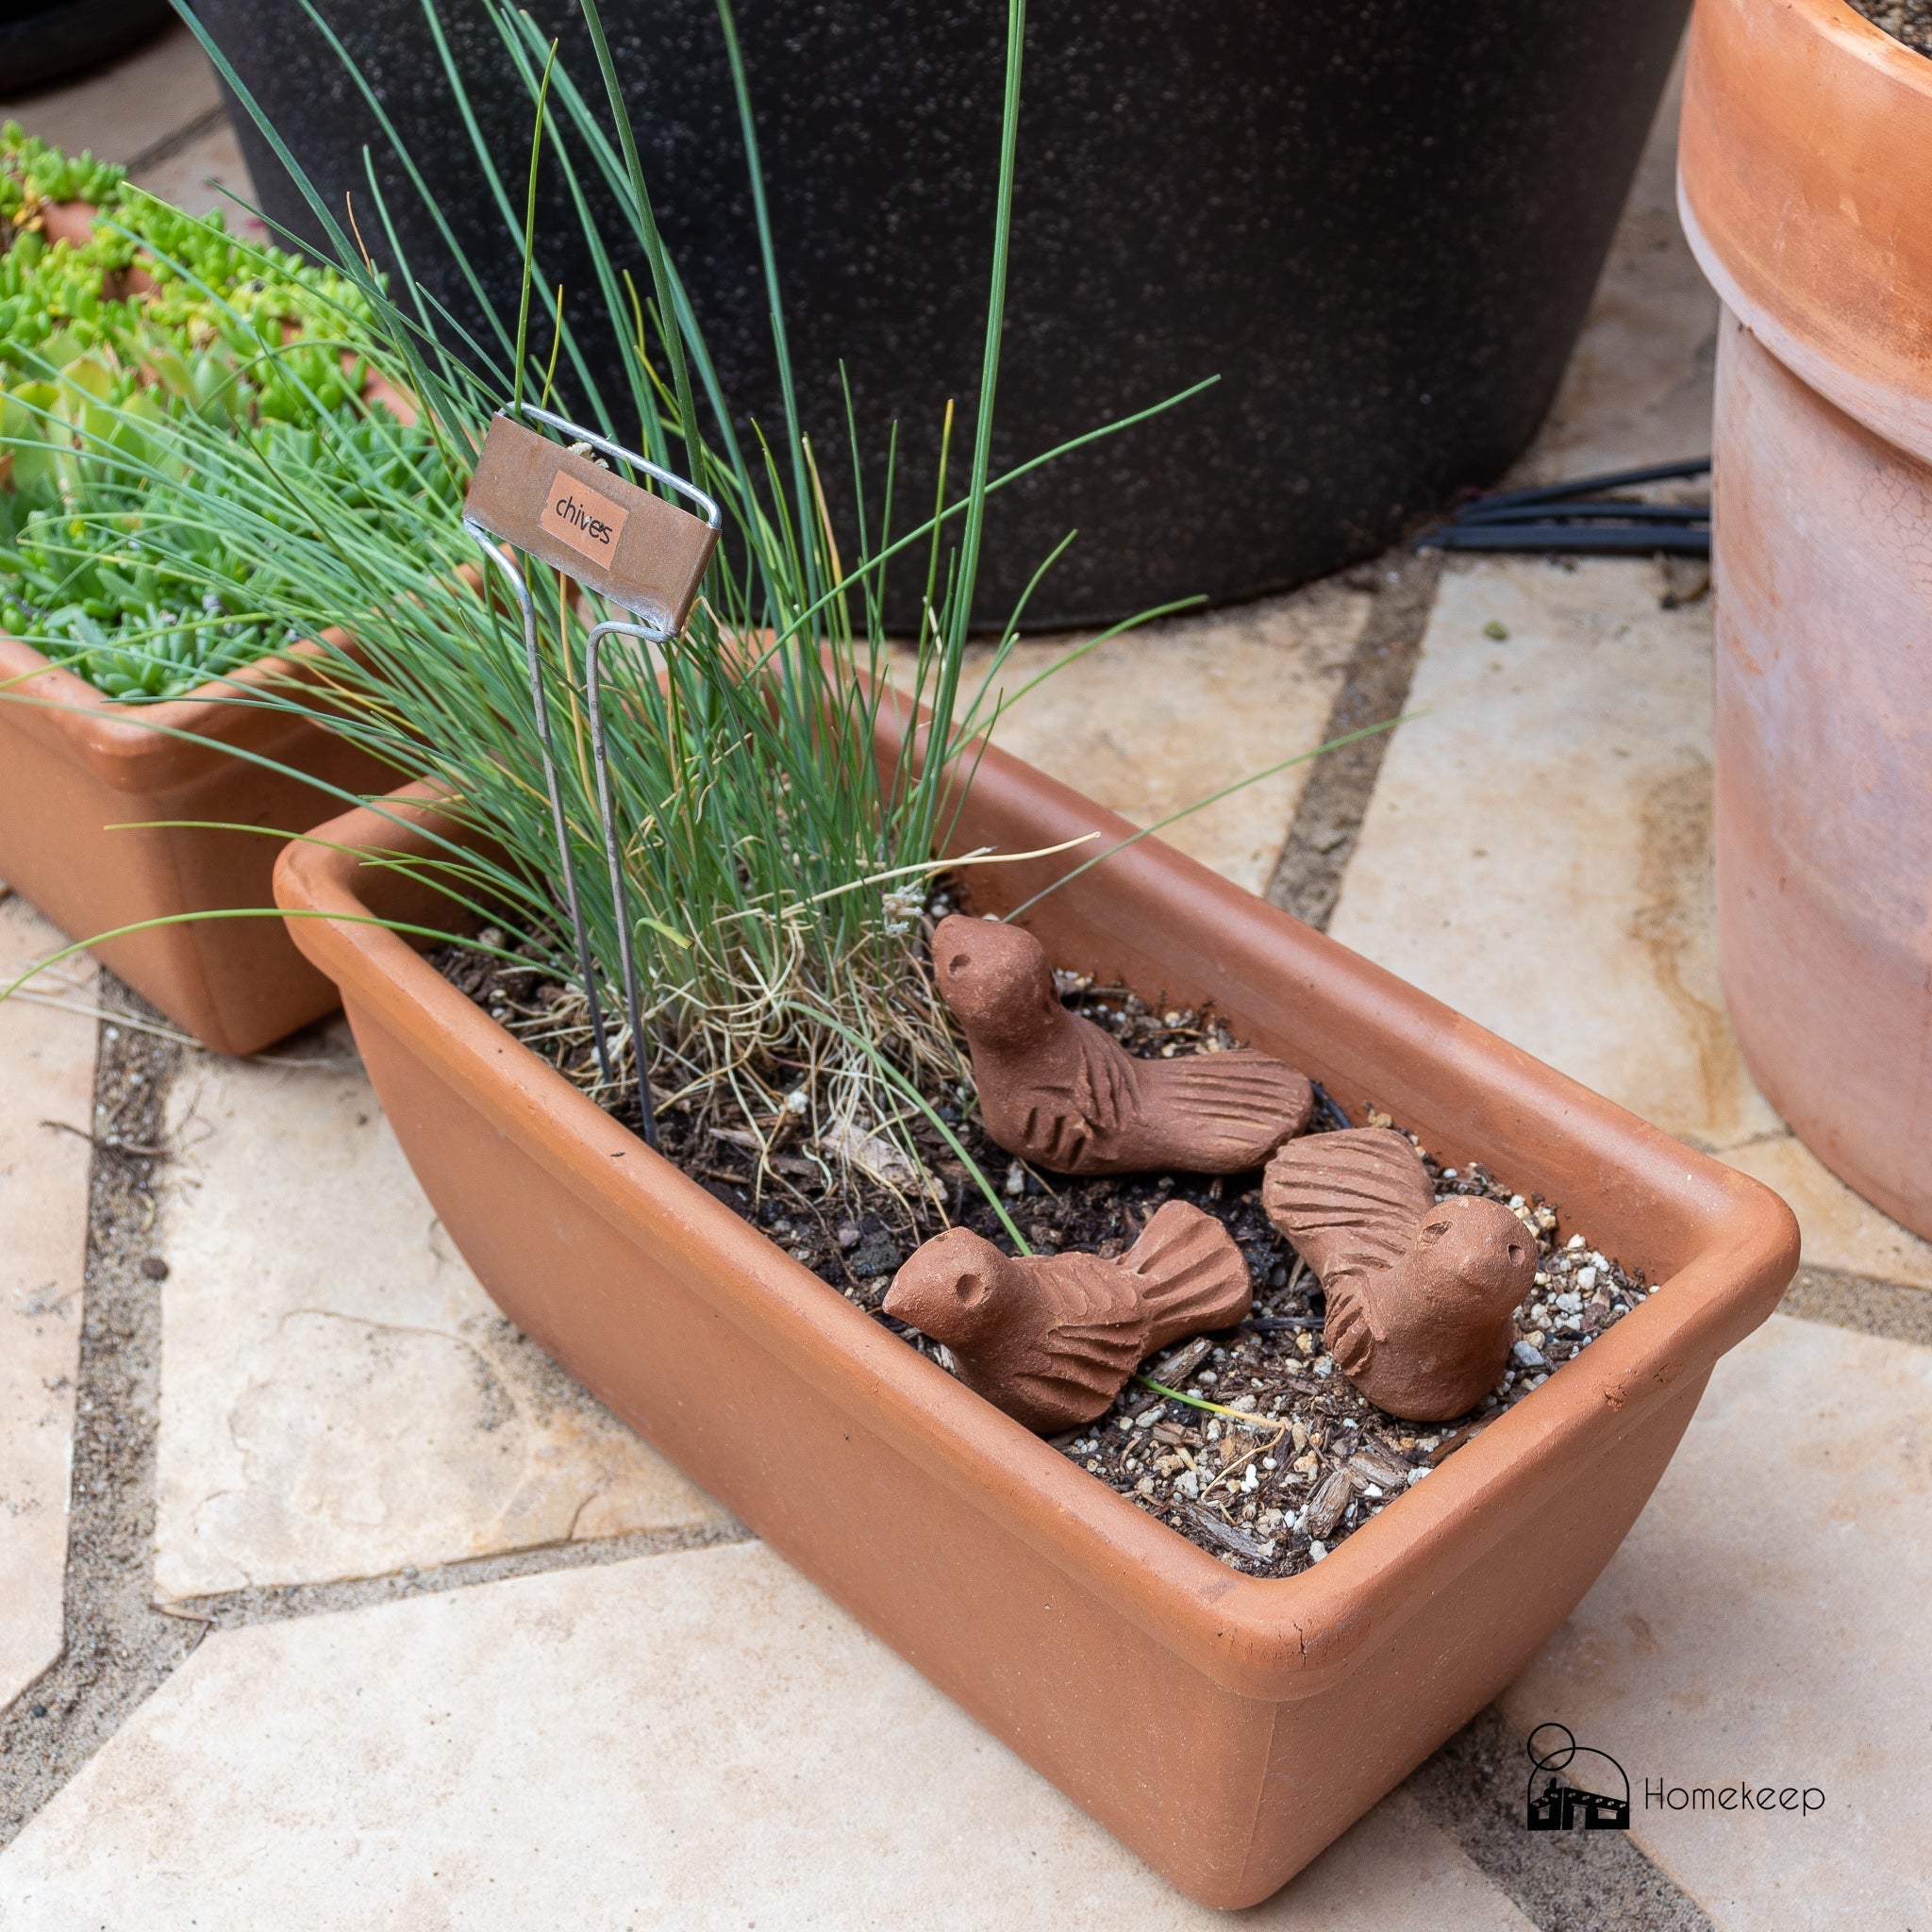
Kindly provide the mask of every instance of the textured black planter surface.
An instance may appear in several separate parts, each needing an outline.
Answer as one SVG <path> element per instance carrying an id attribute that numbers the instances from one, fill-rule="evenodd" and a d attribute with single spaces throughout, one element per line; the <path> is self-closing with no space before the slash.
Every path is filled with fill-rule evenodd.
<path id="1" fill-rule="evenodd" d="M 0 0 L 0 88 L 10 93 L 43 85 L 108 61 L 155 33 L 173 17 L 169 0 L 59 0 L 59 4 L 37 4 L 35 0 Z"/>
<path id="2" fill-rule="evenodd" d="M 1081 535 L 1032 604 L 1034 625 L 1098 619 L 1198 591 L 1222 600 L 1296 582 L 1375 551 L 1465 486 L 1491 482 L 1527 443 L 1552 398 L 1599 272 L 1688 8 L 1688 0 L 1052 0 L 1032 13 L 996 458 L 1008 462 L 1214 375 L 1208 394 L 1020 485 L 993 518 L 985 615 L 1000 611 L 1069 527 Z M 836 365 L 843 358 L 872 450 L 896 415 L 914 462 L 902 465 L 898 525 L 930 496 L 941 410 L 975 386 L 990 243 L 1006 10 L 991 0 L 741 0 L 739 19 L 760 129 L 802 406 L 831 489 L 848 491 Z M 770 423 L 779 419 L 742 160 L 712 0 L 604 0 L 656 203 L 731 393 Z M 358 146 L 377 140 L 368 110 L 298 10 L 284 0 L 200 0 L 199 11 L 333 206 L 369 200 Z M 416 0 L 321 0 L 432 180 L 486 281 L 508 301 L 517 261 L 477 181 Z M 444 0 L 456 48 L 508 178 L 522 183 L 530 109 L 475 0 Z M 597 300 L 560 180 L 546 180 L 550 274 L 588 314 Z M 411 262 L 455 299 L 459 285 L 393 167 L 383 175 Z M 302 230 L 309 219 L 257 134 L 242 137 L 270 214 Z M 596 80 L 574 0 L 530 0 L 585 82 Z"/>

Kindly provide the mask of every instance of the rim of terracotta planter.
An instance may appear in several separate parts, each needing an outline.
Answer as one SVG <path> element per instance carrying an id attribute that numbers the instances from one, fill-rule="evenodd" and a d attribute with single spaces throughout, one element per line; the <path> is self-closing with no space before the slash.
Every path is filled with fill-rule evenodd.
<path id="1" fill-rule="evenodd" d="M 178 698 L 130 704 L 112 698 L 24 641 L 0 632 L 0 704 L 36 711 L 64 756 L 119 792 L 152 794 L 185 789 L 205 774 L 210 755 L 242 752 L 271 758 L 281 741 L 312 734 L 317 721 L 306 710 L 287 709 L 268 701 L 274 689 L 296 684 L 313 688 L 316 672 L 335 654 L 352 647 L 345 633 L 331 629 L 321 643 L 308 639 L 202 683 Z"/>
<path id="2" fill-rule="evenodd" d="M 1932 151 L 1932 58 L 1908 48 L 1840 0 L 1697 0 L 1690 39 L 1678 155 L 1680 213 L 1693 251 L 1716 291 L 1776 357 L 1825 398 L 1920 459 L 1932 461 L 1932 206 L 1922 159 Z"/>
<path id="3" fill-rule="evenodd" d="M 1064 890 L 1085 921 L 1111 896 L 1128 982 L 1182 998 L 1195 990 L 1145 969 L 1150 945 L 1205 949 L 1231 1024 L 1272 1051 L 1292 1050 L 1293 1013 L 1257 1024 L 1241 1007 L 1243 974 L 1293 977 L 1330 1040 L 1352 1019 L 1365 1041 L 1298 1059 L 1346 1102 L 1361 1103 L 1369 1075 L 1377 1104 L 1431 1137 L 1453 1103 L 1464 1124 L 1459 1158 L 1480 1158 L 1517 1185 L 1550 1192 L 1571 1222 L 1663 1284 L 1649 1299 L 1311 1570 L 1284 1580 L 1241 1575 L 1110 1490 L 897 1340 L 610 1117 L 455 989 L 408 941 L 371 919 L 423 916 L 423 904 L 399 902 L 396 872 L 360 859 L 430 848 L 417 826 L 451 831 L 422 783 L 390 795 L 387 816 L 360 809 L 284 848 L 275 891 L 297 943 L 376 1024 L 404 1038 L 441 1081 L 525 1137 L 532 1158 L 597 1216 L 637 1228 L 674 1262 L 702 1256 L 721 1278 L 717 1312 L 828 1393 L 848 1398 L 856 1377 L 899 1448 L 972 1506 L 1005 1522 L 1048 1559 L 1212 1681 L 1241 1694 L 1280 1700 L 1313 1696 L 1481 1558 L 1512 1522 L 1557 1492 L 1604 1435 L 1676 1396 L 1771 1312 L 1797 1263 L 1797 1226 L 1786 1204 L 1758 1183 L 1689 1149 L 1150 837 L 1116 853 Z M 1001 849 L 1039 849 L 1041 830 L 1130 837 L 1133 826 L 995 748 L 982 758 L 973 783 L 1034 838 Z M 1394 1027 L 1414 1044 L 1415 1079 L 1386 1079 L 1369 1036 Z M 991 868 L 1012 903 L 1064 870 L 1064 860 Z M 1165 896 L 1169 930 L 1151 934 L 1142 915 L 1150 886 Z M 1027 921 L 1053 946 L 1050 899 Z M 1550 1173 L 1570 1176 L 1569 1200 L 1543 1186 Z M 899 728 L 888 706 L 881 734 Z"/>

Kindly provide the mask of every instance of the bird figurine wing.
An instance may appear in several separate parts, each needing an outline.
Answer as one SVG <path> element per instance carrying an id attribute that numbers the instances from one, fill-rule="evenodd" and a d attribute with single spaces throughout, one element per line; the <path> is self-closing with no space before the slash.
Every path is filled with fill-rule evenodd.
<path id="1" fill-rule="evenodd" d="M 1133 1333 L 1146 1326 L 1143 1290 L 1124 1268 L 1098 1256 L 1068 1254 L 1048 1264 L 1030 1257 L 1019 1264 L 1033 1274 L 1052 1309 L 1047 1333 L 1050 1345 L 1074 1335 Z"/>
<path id="2" fill-rule="evenodd" d="M 1102 1409 L 1148 1351 L 1149 1317 L 1140 1285 L 1117 1264 L 1093 1256 L 1073 1254 L 1050 1259 L 1023 1259 L 1017 1264 L 1031 1274 L 1047 1307 L 1047 1318 L 1008 1374 L 1008 1381 L 1021 1386 L 1036 1402 L 1071 1390 L 1097 1399 Z"/>
<path id="3" fill-rule="evenodd" d="M 1263 1184 L 1263 1206 L 1274 1224 L 1288 1237 L 1330 1294 L 1352 1292 L 1351 1277 L 1363 1284 L 1391 1269 L 1411 1247 L 1417 1228 L 1435 1205 L 1434 1190 L 1423 1162 L 1406 1137 L 1388 1128 L 1365 1128 L 1311 1135 L 1282 1147 L 1268 1164 Z"/>
<path id="4" fill-rule="evenodd" d="M 1076 1055 L 1071 1089 L 1064 1090 L 1073 1116 L 1065 1124 L 1071 1139 L 1067 1149 L 1069 1163 L 1095 1144 L 1104 1156 L 1111 1151 L 1128 1116 L 1133 1100 L 1127 1054 L 1107 1033 L 1088 1020 L 1070 1015 L 1072 1041 Z"/>

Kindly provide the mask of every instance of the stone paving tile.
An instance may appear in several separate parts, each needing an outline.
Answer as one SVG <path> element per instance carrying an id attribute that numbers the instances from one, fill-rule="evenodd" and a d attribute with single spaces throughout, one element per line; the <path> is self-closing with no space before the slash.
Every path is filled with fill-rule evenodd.
<path id="1" fill-rule="evenodd" d="M 225 118 L 132 175 L 139 185 L 196 215 L 221 210 L 229 232 L 258 241 L 271 239 L 267 225 L 245 209 L 253 201 L 253 183 L 232 127 Z"/>
<path id="2" fill-rule="evenodd" d="M 1643 559 L 1458 561 L 1444 575 L 1410 695 L 1412 721 L 1394 734 L 1330 930 L 1334 936 L 1601 1092 L 1775 1186 L 1798 1212 L 1810 1262 L 1932 1287 L 1932 1249 L 1857 1198 L 1791 1137 L 1748 1077 L 1730 1030 L 1718 980 L 1710 861 L 1709 620 L 1703 603 L 1663 610 L 1658 569 Z"/>
<path id="3" fill-rule="evenodd" d="M 12 1932 L 65 1932 L 75 1924 L 144 1932 L 308 1927 L 515 1928 L 557 1924 L 703 1932 L 722 1927 L 970 1928 L 1100 1924 L 1148 1932 L 1229 1923 L 1183 1900 L 760 1544 L 547 1575 L 211 1637 L 0 1859 L 0 1897 L 12 1900 Z M 1396 1796 L 1246 1923 L 1341 1932 L 1521 1932 L 1526 1922 L 1407 1797 Z"/>
<path id="4" fill-rule="evenodd" d="M 73 153 L 90 149 L 98 158 L 126 164 L 221 106 L 213 69 L 187 26 L 176 24 L 155 40 L 107 67 L 26 96 L 0 96 L 0 121 L 18 119 L 28 132 Z"/>
<path id="5" fill-rule="evenodd" d="M 162 1205 L 161 1249 L 172 1270 L 165 1285 L 156 1586 L 164 1600 L 258 1585 L 330 1581 L 567 1541 L 723 1521 L 723 1512 L 500 1317 L 431 1216 L 339 1023 L 254 1064 L 197 1055 L 170 1093 L 170 1143 L 177 1153 Z"/>
<path id="6" fill-rule="evenodd" d="M 1520 1734 L 1549 1719 L 1619 1759 L 1634 1785 L 1633 1832 L 1640 1846 L 1702 1905 L 1721 1932 L 1921 1932 L 1932 1920 L 1932 1805 L 1924 1779 L 1932 1716 L 1924 1622 L 1932 1576 L 1932 1349 L 1777 1316 L 1721 1363 L 1673 1465 L 1619 1556 L 1557 1639 L 1502 1702 Z M 1809 1816 L 1643 1803 L 1646 1781 L 1667 1793 L 1729 1785 L 1821 1790 L 1824 1803 Z"/>
<path id="7" fill-rule="evenodd" d="M 995 741 L 1141 825 L 1147 825 L 1317 744 L 1372 600 L 1369 594 L 1333 580 L 1248 605 L 1156 623 L 1093 648 L 1019 699 L 1022 689 L 1078 645 L 1076 637 L 1030 640 L 1015 647 L 1002 669 L 995 688 L 1017 699 L 994 730 Z M 1268 883 L 1309 769 L 1306 762 L 1268 777 L 1172 825 L 1161 837 L 1253 891 Z M 985 676 L 991 652 L 978 646 L 968 654 L 961 691 L 974 692 Z"/>
<path id="8" fill-rule="evenodd" d="M 95 1024 L 90 1017 L 17 998 L 0 1005 L 0 1707 L 8 1704 L 54 1659 L 60 1648 L 75 1392 L 79 1343 L 88 1198 Z M 0 885 L 0 985 L 65 943 L 52 926 Z M 44 998 L 84 1007 L 92 1003 L 92 973 L 56 971 L 34 988 Z M 70 1133 L 45 1124 L 56 1120 L 78 1131 Z"/>

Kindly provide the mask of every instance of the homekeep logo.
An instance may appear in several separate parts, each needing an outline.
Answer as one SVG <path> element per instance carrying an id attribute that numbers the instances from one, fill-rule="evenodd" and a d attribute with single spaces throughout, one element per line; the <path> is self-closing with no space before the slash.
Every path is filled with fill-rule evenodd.
<path id="1" fill-rule="evenodd" d="M 1806 1816 L 1823 1807 L 1826 1799 L 1821 1788 L 1775 1787 L 1752 1787 L 1742 1782 L 1724 1785 L 1666 1788 L 1662 1780 L 1644 1780 L 1644 1809 L 1797 1812 Z"/>
<path id="2" fill-rule="evenodd" d="M 1620 1763 L 1604 1751 L 1578 1745 L 1568 1726 L 1553 1722 L 1537 1726 L 1524 1745 L 1532 1766 L 1526 1790 L 1526 1829 L 1533 1831 L 1567 1831 L 1580 1823 L 1584 1830 L 1628 1830 L 1631 1823 L 1632 1796 L 1630 1782 Z M 1752 1786 L 1744 1782 L 1686 1787 L 1645 1776 L 1641 1807 L 1648 1811 L 1793 1812 L 1806 1816 L 1824 1807 L 1826 1796 L 1819 1787 Z M 1591 1760 L 1586 1769 L 1590 1786 L 1614 1783 L 1618 1791 L 1604 1793 L 1565 1776 L 1578 1758 Z"/>
<path id="3" fill-rule="evenodd" d="M 1533 1766 L 1526 1790 L 1526 1829 L 1533 1831 L 1568 1831 L 1580 1821 L 1584 1830 L 1628 1830 L 1631 1822 L 1630 1784 L 1621 1765 L 1607 1753 L 1577 1745 L 1573 1733 L 1561 1724 L 1546 1723 L 1532 1732 L 1524 1747 Z M 1621 1788 L 1621 1795 L 1606 1794 L 1573 1784 L 1562 1777 L 1579 1757 L 1593 1760 L 1590 1770 L 1592 1783 L 1607 1781 L 1611 1773 Z M 1541 1747 L 1538 1741 L 1552 1733 L 1551 1740 Z M 1538 1790 L 1538 1778 L 1547 1779 Z"/>

